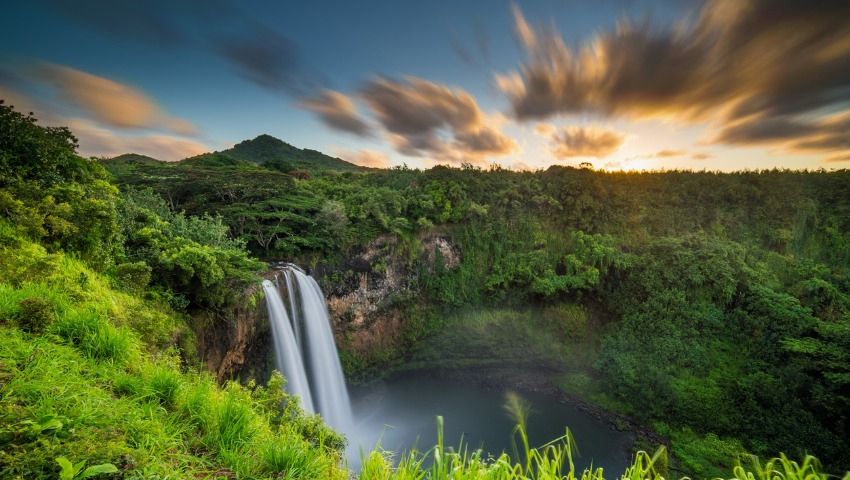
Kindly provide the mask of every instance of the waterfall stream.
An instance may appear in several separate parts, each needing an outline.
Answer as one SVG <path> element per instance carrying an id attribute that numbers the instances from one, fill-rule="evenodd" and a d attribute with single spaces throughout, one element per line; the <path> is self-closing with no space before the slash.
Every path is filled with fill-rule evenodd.
<path id="1" fill-rule="evenodd" d="M 300 396 L 303 409 L 309 412 L 315 412 L 306 372 L 290 321 L 277 287 L 268 280 L 262 282 L 274 341 L 274 348 L 277 368 L 286 378 L 287 382 L 286 389 L 291 394 Z"/>
<path id="2" fill-rule="evenodd" d="M 263 285 L 272 328 L 277 366 L 287 379 L 287 392 L 301 396 L 304 410 L 321 414 L 326 423 L 344 433 L 350 431 L 352 424 L 351 406 L 331 328 L 323 293 L 315 280 L 296 267 L 290 267 L 284 272 L 287 297 L 289 304 L 289 315 L 281 297 L 281 290 L 269 281 L 264 281 Z"/>

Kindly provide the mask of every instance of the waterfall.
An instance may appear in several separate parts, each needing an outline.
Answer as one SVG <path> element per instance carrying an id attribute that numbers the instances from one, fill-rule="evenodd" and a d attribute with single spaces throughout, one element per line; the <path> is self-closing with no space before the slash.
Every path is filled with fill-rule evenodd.
<path id="1" fill-rule="evenodd" d="M 289 299 L 290 311 L 290 316 L 298 345 L 302 346 L 302 338 L 300 329 L 301 319 L 298 313 L 297 296 L 295 291 L 295 287 L 293 282 L 291 270 L 284 271 L 285 282 L 287 287 L 287 298 Z"/>
<path id="2" fill-rule="evenodd" d="M 292 270 L 299 290 L 303 314 L 304 330 L 303 334 L 309 358 L 310 379 L 318 410 L 330 426 L 345 431 L 349 429 L 352 417 L 350 403 L 341 366 L 332 333 L 323 294 L 315 280 L 298 270 Z"/>
<path id="3" fill-rule="evenodd" d="M 303 404 L 307 410 L 305 398 L 312 398 L 310 411 L 320 413 L 327 424 L 342 432 L 350 431 L 352 424 L 352 414 L 347 390 L 332 332 L 323 294 L 315 280 L 296 267 L 290 266 L 284 274 L 291 317 L 291 324 L 280 296 L 280 291 L 267 281 L 263 283 L 272 324 L 276 355 L 278 366 L 287 378 L 290 393 L 296 393 L 290 370 L 300 371 L 304 382 L 299 385 L 310 386 L 300 392 Z M 285 327 L 274 327 L 277 317 L 283 318 Z M 288 333 L 289 339 L 282 338 Z"/>
<path id="4" fill-rule="evenodd" d="M 286 310 L 284 306 L 277 287 L 268 280 L 264 280 L 262 284 L 265 295 L 266 301 L 274 343 L 275 356 L 278 370 L 287 378 L 287 390 L 291 394 L 300 396 L 303 409 L 311 413 L 315 411 L 304 366 Z"/>

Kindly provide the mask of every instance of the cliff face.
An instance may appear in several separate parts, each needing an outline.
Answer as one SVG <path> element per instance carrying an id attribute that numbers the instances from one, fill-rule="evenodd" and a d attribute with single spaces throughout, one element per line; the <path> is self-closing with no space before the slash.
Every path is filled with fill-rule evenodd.
<path id="1" fill-rule="evenodd" d="M 271 347 L 270 330 L 265 302 L 259 294 L 261 287 L 259 284 L 246 292 L 246 298 L 255 299 L 242 306 L 223 312 L 217 312 L 215 317 L 207 312 L 192 317 L 192 326 L 197 338 L 199 355 L 207 370 L 216 376 L 219 383 L 231 379 L 245 379 L 253 378 L 265 380 L 269 375 L 271 366 L 270 358 Z"/>
<path id="2" fill-rule="evenodd" d="M 397 345 L 404 331 L 408 304 L 416 302 L 420 294 L 417 290 L 418 277 L 422 269 L 430 271 L 438 256 L 447 268 L 452 268 L 459 263 L 459 251 L 446 235 L 429 235 L 418 238 L 417 243 L 404 245 L 394 236 L 381 236 L 345 261 L 338 264 L 318 264 L 313 273 L 320 283 L 326 296 L 330 318 L 333 324 L 337 342 L 340 347 L 359 353 L 380 351 Z"/>
<path id="3" fill-rule="evenodd" d="M 438 257 L 446 268 L 452 268 L 460 262 L 458 249 L 447 236 L 434 234 L 420 237 L 414 244 L 403 244 L 394 236 L 382 236 L 365 246 L 353 251 L 347 259 L 336 263 L 316 263 L 308 271 L 319 283 L 325 295 L 330 318 L 338 346 L 360 356 L 397 347 L 404 333 L 410 305 L 417 302 L 420 294 L 417 290 L 418 278 L 421 271 L 431 271 Z M 262 288 L 258 285 L 245 293 L 256 298 L 255 304 L 218 313 L 217 319 L 206 313 L 193 318 L 193 328 L 197 336 L 199 353 L 207 369 L 221 382 L 232 378 L 265 380 L 273 367 L 271 334 L 264 300 L 258 294 Z M 263 277 L 273 278 L 277 271 L 271 269 Z"/>

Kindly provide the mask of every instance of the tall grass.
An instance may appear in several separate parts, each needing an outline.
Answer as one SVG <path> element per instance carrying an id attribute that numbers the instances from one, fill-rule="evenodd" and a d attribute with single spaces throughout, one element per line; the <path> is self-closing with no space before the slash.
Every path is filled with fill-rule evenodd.
<path id="1" fill-rule="evenodd" d="M 320 448 L 311 448 L 309 444 L 293 438 L 283 439 L 268 439 L 260 445 L 260 455 L 264 464 L 264 471 L 271 474 L 276 474 L 276 478 L 296 480 L 310 480 L 320 478 L 329 468 L 329 459 Z"/>
<path id="2" fill-rule="evenodd" d="M 105 321 L 94 309 L 88 308 L 73 309 L 60 316 L 52 327 L 52 332 L 74 344 L 78 349 L 91 358 L 109 360 L 122 363 L 138 357 L 138 346 L 133 332 L 126 328 L 113 326 Z"/>

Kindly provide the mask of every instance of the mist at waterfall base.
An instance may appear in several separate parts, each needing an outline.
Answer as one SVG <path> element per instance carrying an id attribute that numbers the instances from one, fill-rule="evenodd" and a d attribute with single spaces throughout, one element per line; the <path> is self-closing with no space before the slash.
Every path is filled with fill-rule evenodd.
<path id="1" fill-rule="evenodd" d="M 286 391 L 300 397 L 305 411 L 321 414 L 326 423 L 347 436 L 350 445 L 345 455 L 350 469 L 359 470 L 361 453 L 371 451 L 377 446 L 400 454 L 413 448 L 426 451 L 437 443 L 436 415 L 444 417 L 445 446 L 457 448 L 461 438 L 471 450 L 480 448 L 496 457 L 502 452 L 512 453 L 511 435 L 516 422 L 503 410 L 504 397 L 503 393 L 483 391 L 469 386 L 448 383 L 425 375 L 413 375 L 381 383 L 380 387 L 356 397 L 352 408 L 334 341 L 323 295 L 315 280 L 296 267 L 290 266 L 273 282 L 265 280 L 263 286 L 272 329 L 277 367 L 287 379 Z M 612 430 L 600 421 L 542 394 L 524 393 L 523 397 L 531 402 L 532 410 L 527 426 L 531 446 L 541 446 L 564 435 L 568 425 L 578 443 L 579 455 L 573 460 L 579 470 L 592 466 L 604 466 L 606 471 L 621 472 L 631 463 L 625 448 L 631 439 L 629 434 Z"/>

